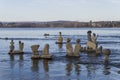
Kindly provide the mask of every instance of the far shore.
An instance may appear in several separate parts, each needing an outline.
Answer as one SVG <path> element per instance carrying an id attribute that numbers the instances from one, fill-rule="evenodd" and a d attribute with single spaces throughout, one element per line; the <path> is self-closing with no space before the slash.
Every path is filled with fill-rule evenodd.
<path id="1" fill-rule="evenodd" d="M 120 28 L 120 21 L 99 21 L 95 22 L 89 21 L 91 22 L 85 22 L 71 21 L 50 21 L 48 22 L 0 22 L 0 28 Z"/>

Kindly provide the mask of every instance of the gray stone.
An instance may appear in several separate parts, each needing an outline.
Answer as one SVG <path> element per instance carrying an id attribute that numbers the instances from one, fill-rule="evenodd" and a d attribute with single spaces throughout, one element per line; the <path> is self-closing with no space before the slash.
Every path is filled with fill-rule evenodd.
<path id="1" fill-rule="evenodd" d="M 87 49 L 89 49 L 96 50 L 97 49 L 97 45 L 94 43 L 90 41 L 88 41 L 87 44 Z"/>
<path id="2" fill-rule="evenodd" d="M 11 40 L 9 48 L 10 48 L 10 49 L 9 53 L 13 53 L 14 51 L 14 44 L 13 40 Z"/>
<path id="3" fill-rule="evenodd" d="M 109 55 L 111 54 L 111 50 L 109 49 L 105 49 L 104 51 L 103 49 L 103 54 L 105 54 L 105 58 L 104 61 L 107 62 L 109 61 Z"/>
<path id="4" fill-rule="evenodd" d="M 72 44 L 69 42 L 71 41 L 68 37 L 67 39 L 66 48 L 67 56 L 74 56 Z"/>
<path id="5" fill-rule="evenodd" d="M 97 37 L 95 33 L 93 33 L 92 39 L 93 43 L 97 44 L 97 40 L 96 42 L 97 38 Z"/>
<path id="6" fill-rule="evenodd" d="M 41 58 L 50 59 L 52 58 L 52 55 L 49 54 L 49 44 L 46 44 L 43 50 L 43 52 L 41 56 Z"/>
<path id="7" fill-rule="evenodd" d="M 32 44 L 31 49 L 33 53 L 33 55 L 39 55 L 39 53 L 38 49 L 40 45 L 33 45 Z"/>
<path id="8" fill-rule="evenodd" d="M 91 36 L 92 31 L 88 31 L 87 33 L 88 41 L 92 41 Z"/>
<path id="9" fill-rule="evenodd" d="M 80 56 L 81 45 L 80 44 L 80 39 L 78 39 L 77 38 L 76 43 L 74 50 L 74 56 L 77 56 L 75 57 Z"/>
<path id="10" fill-rule="evenodd" d="M 19 51 L 22 52 L 23 52 L 24 47 L 24 43 L 20 41 L 19 42 Z"/>
<path id="11" fill-rule="evenodd" d="M 58 41 L 56 42 L 61 43 L 63 42 L 63 40 L 62 33 L 60 31 L 59 34 Z"/>

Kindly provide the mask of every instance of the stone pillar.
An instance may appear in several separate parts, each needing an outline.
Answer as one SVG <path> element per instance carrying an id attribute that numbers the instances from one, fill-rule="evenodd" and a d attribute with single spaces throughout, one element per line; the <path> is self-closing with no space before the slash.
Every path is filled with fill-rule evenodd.
<path id="1" fill-rule="evenodd" d="M 97 44 L 96 39 L 97 41 L 97 37 L 95 33 L 93 33 L 92 39 L 93 43 Z"/>
<path id="2" fill-rule="evenodd" d="M 91 49 L 96 51 L 97 47 L 96 44 L 90 41 L 88 41 L 86 47 L 87 45 L 87 49 Z"/>
<path id="3" fill-rule="evenodd" d="M 74 56 L 79 57 L 80 56 L 79 52 L 80 54 L 81 47 L 80 43 L 80 39 L 78 39 L 77 38 L 76 43 L 74 50 Z"/>
<path id="4" fill-rule="evenodd" d="M 87 33 L 88 41 L 92 41 L 91 36 L 92 31 L 88 31 Z"/>
<path id="5" fill-rule="evenodd" d="M 43 50 L 43 52 L 41 56 L 41 58 L 48 59 L 52 59 L 52 55 L 49 54 L 49 44 L 46 44 Z"/>
<path id="6" fill-rule="evenodd" d="M 39 54 L 39 53 L 38 49 L 40 45 L 33 45 L 32 44 L 31 49 L 33 53 L 33 56 L 38 56 Z"/>
<path id="7" fill-rule="evenodd" d="M 22 52 L 23 52 L 24 44 L 23 42 L 19 41 L 19 51 Z"/>
<path id="8" fill-rule="evenodd" d="M 69 42 L 72 41 L 68 38 L 67 37 L 66 49 L 67 55 L 65 56 L 74 56 L 72 44 Z"/>
<path id="9" fill-rule="evenodd" d="M 58 43 L 62 43 L 63 41 L 62 33 L 60 32 L 59 31 Z"/>
<path id="10" fill-rule="evenodd" d="M 43 55 L 49 55 L 49 44 L 46 44 L 43 50 Z"/>
<path id="11" fill-rule="evenodd" d="M 88 38 L 87 45 L 87 49 L 91 49 L 96 51 L 97 49 L 97 41 L 96 43 L 97 38 L 95 33 L 94 32 L 91 40 L 91 33 L 93 32 L 89 31 L 87 32 L 88 36 L 87 34 Z"/>
<path id="12" fill-rule="evenodd" d="M 13 53 L 14 51 L 14 44 L 13 40 L 11 40 L 10 44 L 10 48 L 9 46 L 10 50 L 9 53 Z"/>
<path id="13" fill-rule="evenodd" d="M 111 50 L 110 49 L 106 49 L 102 52 L 105 54 L 105 60 L 104 58 L 105 63 L 108 63 L 109 59 L 109 55 L 111 54 Z"/>

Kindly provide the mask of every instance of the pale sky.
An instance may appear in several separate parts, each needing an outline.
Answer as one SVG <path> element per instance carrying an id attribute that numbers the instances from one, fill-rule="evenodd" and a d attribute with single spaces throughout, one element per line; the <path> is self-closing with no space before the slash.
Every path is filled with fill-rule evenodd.
<path id="1" fill-rule="evenodd" d="M 104 21 L 109 20 L 120 20 L 120 0 L 0 0 L 0 21 L 50 21 L 63 20 L 80 21 L 87 21 L 91 20 L 95 21 L 104 20 Z"/>

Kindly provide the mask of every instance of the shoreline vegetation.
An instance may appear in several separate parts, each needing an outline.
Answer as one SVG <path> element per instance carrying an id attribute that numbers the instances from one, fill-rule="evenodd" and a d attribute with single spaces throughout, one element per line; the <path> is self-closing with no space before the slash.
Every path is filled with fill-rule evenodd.
<path id="1" fill-rule="evenodd" d="M 32 21 L 34 22 L 0 22 L 0 28 L 120 28 L 120 21 L 101 21 L 91 22 L 93 21 L 86 22 L 72 21 L 55 21 L 41 22 L 36 22 Z"/>

